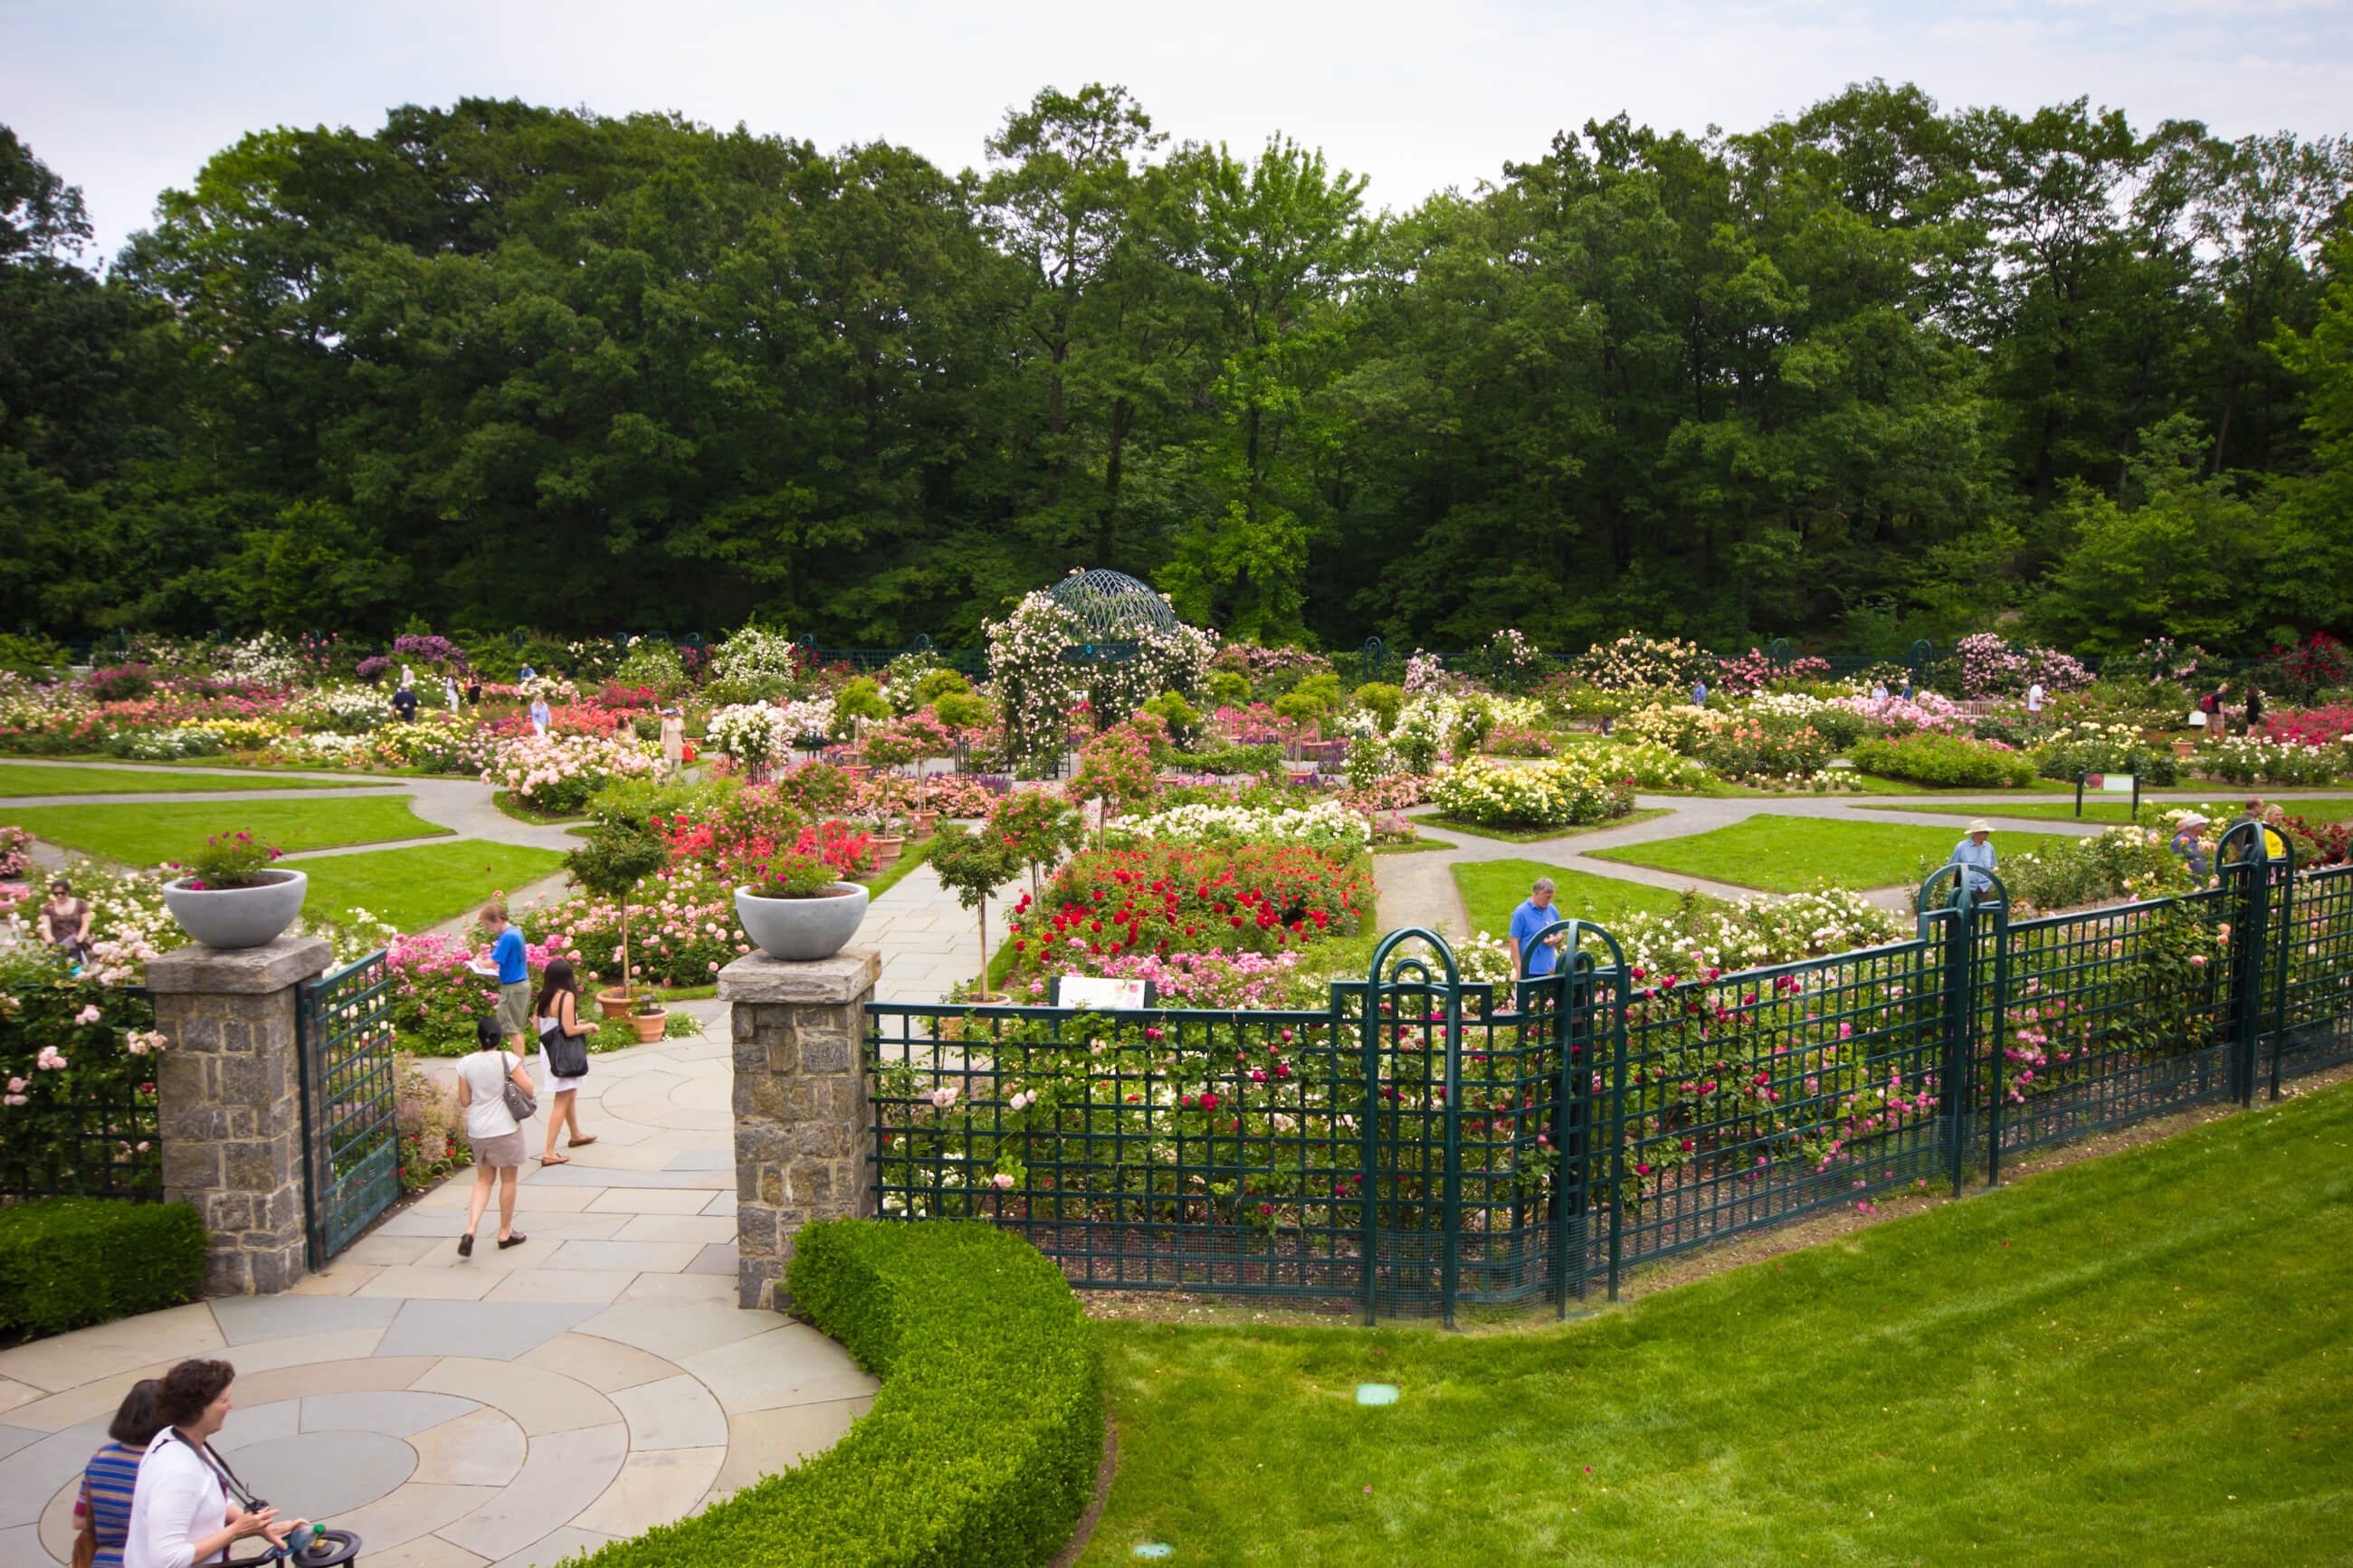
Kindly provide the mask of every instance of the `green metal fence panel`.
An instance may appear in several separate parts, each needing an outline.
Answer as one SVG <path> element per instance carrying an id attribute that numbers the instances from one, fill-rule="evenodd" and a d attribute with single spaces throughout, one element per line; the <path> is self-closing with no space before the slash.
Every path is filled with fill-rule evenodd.
<path id="1" fill-rule="evenodd" d="M 162 1138 L 153 1082 L 121 1080 L 75 1101 L 54 1100 L 36 1093 L 26 1107 L 9 1110 L 0 1124 L 0 1195 L 28 1200 L 58 1195 L 110 1197 L 149 1202 L 162 1201 Z M 106 1007 L 110 1021 L 122 1029 L 153 1027 L 153 995 L 142 986 L 110 989 Z"/>
<path id="2" fill-rule="evenodd" d="M 390 1013 L 391 973 L 381 951 L 301 985 L 298 1006 L 298 1050 L 307 1175 L 307 1217 L 311 1267 L 320 1267 L 342 1250 L 399 1197 L 394 1031 Z"/>
<path id="3" fill-rule="evenodd" d="M 2299 876 L 2288 859 L 2228 865 L 2218 886 L 2188 896 L 2014 922 L 2000 882 L 1973 899 L 1946 872 L 1925 887 L 1915 940 L 1765 969 L 1645 973 L 1598 927 L 1573 933 L 1566 974 L 1499 987 L 1460 982 L 1445 943 L 1423 931 L 1393 933 L 1366 981 L 1333 984 L 1324 1009 L 1282 1011 L 987 1009 L 883 1003 L 867 1008 L 880 1202 L 886 1216 L 978 1215 L 1021 1232 L 1083 1287 L 1353 1300 L 1366 1318 L 1454 1314 L 1463 1305 L 1551 1301 L 1563 1312 L 1599 1278 L 1615 1296 L 1624 1268 L 1919 1182 L 1998 1182 L 2005 1157 L 2254 1089 L 2353 1058 L 2353 867 Z"/>
<path id="4" fill-rule="evenodd" d="M 1625 975 L 1626 1041 L 1613 1075 L 1611 1121 L 1618 1132 L 1615 1268 L 1663 1256 L 1947 1172 L 1951 1163 L 1938 1087 L 1946 1068 L 1945 946 L 1933 936 L 1830 959 L 1729 974 Z"/>
<path id="5" fill-rule="evenodd" d="M 2281 949 L 2285 962 L 2281 1026 L 2273 1038 L 2267 1067 L 2271 1094 L 2277 1096 L 2284 1079 L 2328 1068 L 2353 1059 L 2353 866 L 2336 866 L 2299 878 L 2282 923 Z"/>
<path id="6" fill-rule="evenodd" d="M 2230 1024 L 2250 976 L 2233 969 L 2222 935 L 2237 900 L 2232 889 L 2218 888 L 2180 899 L 2143 902 L 2002 926 L 1999 932 L 2008 969 L 1989 1068 L 1978 1093 L 1997 1122 L 1991 1173 L 1998 1178 L 2000 1157 L 2226 1098 L 2239 1098 Z"/>

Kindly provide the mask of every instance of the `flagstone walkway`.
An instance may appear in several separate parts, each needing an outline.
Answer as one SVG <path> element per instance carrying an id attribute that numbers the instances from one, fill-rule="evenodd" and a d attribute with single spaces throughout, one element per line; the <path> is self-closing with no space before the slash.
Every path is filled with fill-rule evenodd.
<path id="1" fill-rule="evenodd" d="M 222 1449 L 251 1489 L 284 1510 L 358 1531 L 367 1568 L 534 1568 L 685 1515 L 836 1441 L 879 1386 L 830 1339 L 778 1313 L 737 1310 L 728 1047 L 722 1024 L 708 1035 L 594 1058 L 579 1114 L 596 1140 L 559 1166 L 526 1165 L 514 1224 L 529 1239 L 508 1252 L 496 1248 L 494 1205 L 470 1259 L 456 1256 L 472 1181 L 463 1173 L 394 1215 L 292 1292 L 175 1308 L 0 1352 L 0 1564 L 19 1568 L 69 1561 L 72 1504 L 83 1466 L 129 1384 L 190 1354 L 225 1357 L 239 1369 Z M 544 1146 L 542 1119 L 525 1131 L 533 1154 Z M 715 1023 L 719 1004 L 689 1005 Z"/>

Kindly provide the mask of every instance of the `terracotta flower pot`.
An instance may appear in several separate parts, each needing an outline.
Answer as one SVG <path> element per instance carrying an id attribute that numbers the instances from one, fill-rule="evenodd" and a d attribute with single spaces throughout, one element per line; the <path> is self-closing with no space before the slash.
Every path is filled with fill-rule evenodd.
<path id="1" fill-rule="evenodd" d="M 874 870 L 879 872 L 894 865 L 903 852 L 904 837 L 900 836 L 876 837 L 872 841 L 874 858 Z"/>
<path id="2" fill-rule="evenodd" d="M 602 1018 L 624 1018 L 629 1016 L 631 1002 L 628 988 L 617 986 L 599 991 L 596 999 Z"/>
<path id="3" fill-rule="evenodd" d="M 651 1014 L 633 1013 L 628 1016 L 640 1043 L 649 1044 L 660 1040 L 665 1035 L 668 1014 L 666 1009 L 659 1009 Z"/>
<path id="4" fill-rule="evenodd" d="M 934 832 L 940 814 L 934 810 L 919 810 L 911 814 L 910 839 L 921 839 L 929 837 Z"/>

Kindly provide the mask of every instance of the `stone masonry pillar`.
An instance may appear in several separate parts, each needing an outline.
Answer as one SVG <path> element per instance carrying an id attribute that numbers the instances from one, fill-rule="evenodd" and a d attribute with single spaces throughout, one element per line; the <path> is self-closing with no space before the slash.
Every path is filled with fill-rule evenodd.
<path id="1" fill-rule="evenodd" d="M 332 949 L 322 939 L 282 936 L 259 948 L 216 951 L 195 943 L 162 955 L 147 964 L 145 984 L 153 994 L 157 1027 L 169 1039 L 155 1073 L 165 1200 L 195 1205 L 212 1238 L 205 1291 L 213 1296 L 281 1291 L 306 1275 L 306 1179 L 296 1026 L 297 988 L 329 967 Z"/>
<path id="2" fill-rule="evenodd" d="M 881 970 L 878 952 L 847 949 L 828 959 L 807 963 L 779 961 L 756 952 L 726 964 L 718 976 L 718 996 L 732 1005 L 733 1098 L 738 1205 L 739 1307 L 783 1309 L 790 1304 L 784 1279 L 797 1228 L 815 1220 L 870 1216 L 874 1211 L 874 1174 L 867 1156 L 871 1115 L 862 1044 L 866 1008 Z"/>

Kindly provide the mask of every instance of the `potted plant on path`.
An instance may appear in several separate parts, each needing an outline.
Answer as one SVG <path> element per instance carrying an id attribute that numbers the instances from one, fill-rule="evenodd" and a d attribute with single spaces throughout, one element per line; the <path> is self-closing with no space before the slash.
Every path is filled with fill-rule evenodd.
<path id="1" fill-rule="evenodd" d="M 282 932 L 301 911 L 307 891 L 307 876 L 300 871 L 271 867 L 281 852 L 240 832 L 212 837 L 202 848 L 173 867 L 183 874 L 163 885 L 163 897 L 174 919 L 194 941 L 215 949 L 244 949 L 266 945 Z"/>
<path id="2" fill-rule="evenodd" d="M 988 960 L 986 902 L 1002 884 L 1018 877 L 1022 864 L 1018 847 L 986 824 L 974 830 L 951 823 L 939 828 L 931 855 L 931 865 L 941 884 L 955 892 L 963 908 L 978 911 L 981 960 L 976 992 L 965 996 L 966 1001 L 985 1005 L 1003 1003 L 1008 997 L 987 991 Z"/>
<path id="3" fill-rule="evenodd" d="M 565 866 L 575 882 L 595 898 L 615 900 L 621 912 L 621 985 L 599 993 L 597 999 L 606 1017 L 628 1016 L 643 1041 L 660 1038 L 667 1023 L 667 1014 L 651 996 L 640 1006 L 633 984 L 634 968 L 630 957 L 628 897 L 641 879 L 666 867 L 670 854 L 667 839 L 645 827 L 624 822 L 600 822 L 585 831 L 583 845 L 565 856 Z"/>
<path id="4" fill-rule="evenodd" d="M 761 847 L 742 856 L 733 867 L 742 880 L 733 890 L 740 925 L 752 942 L 770 958 L 808 963 L 832 956 L 855 934 L 865 915 L 871 896 L 868 889 L 847 879 L 864 866 L 873 846 L 868 835 L 850 833 L 840 822 L 828 822 L 820 827 L 804 828 L 790 847 Z"/>

